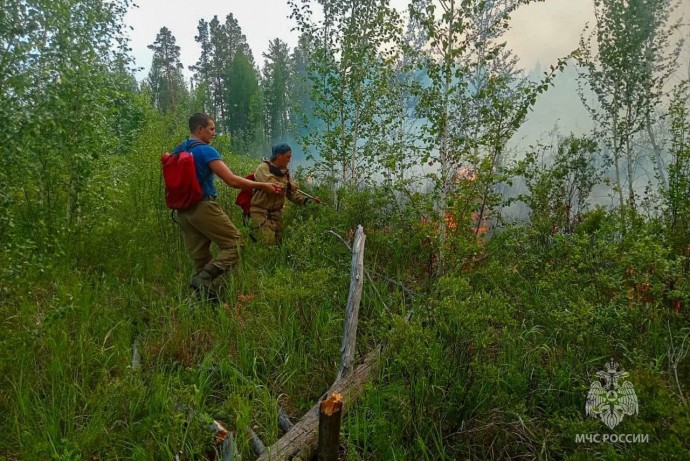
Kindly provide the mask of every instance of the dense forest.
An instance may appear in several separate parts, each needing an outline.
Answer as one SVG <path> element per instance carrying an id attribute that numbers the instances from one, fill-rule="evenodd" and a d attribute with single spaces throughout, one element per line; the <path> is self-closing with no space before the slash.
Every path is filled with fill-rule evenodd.
<path id="1" fill-rule="evenodd" d="M 150 45 L 153 57 L 147 77 L 138 82 L 123 20 L 131 0 L 0 0 L 0 316 L 0 460 L 255 459 L 257 438 L 269 447 L 281 438 L 280 418 L 298 422 L 337 378 L 355 229 L 362 225 L 366 236 L 363 285 L 355 359 L 378 351 L 377 364 L 358 400 L 348 401 L 340 432 L 340 460 L 628 459 L 690 459 L 690 63 L 680 0 L 593 0 L 596 19 L 583 30 L 578 48 L 540 72 L 526 72 L 504 39 L 512 14 L 532 0 L 414 0 L 401 12 L 384 0 L 287 0 L 300 39 L 293 50 L 278 35 L 261 58 L 254 56 L 235 16 L 197 19 L 198 61 L 185 72 L 174 34 L 164 26 Z M 293 174 L 304 190 L 321 198 L 324 204 L 286 208 L 283 245 L 267 247 L 252 243 L 234 200 L 238 191 L 219 184 L 219 202 L 244 235 L 240 268 L 220 281 L 220 304 L 194 298 L 187 285 L 192 267 L 166 204 L 159 157 L 187 136 L 187 117 L 199 110 L 212 115 L 220 132 L 213 144 L 236 174 L 249 174 L 277 141 L 291 143 L 296 155 Z M 565 73 L 575 77 L 578 96 L 592 122 L 592 132 L 579 135 L 545 124 L 543 142 L 516 150 L 511 141 Z M 606 416 L 592 406 L 592 393 L 602 388 L 611 409 Z M 221 450 L 216 423 L 235 437 L 232 454 Z"/>

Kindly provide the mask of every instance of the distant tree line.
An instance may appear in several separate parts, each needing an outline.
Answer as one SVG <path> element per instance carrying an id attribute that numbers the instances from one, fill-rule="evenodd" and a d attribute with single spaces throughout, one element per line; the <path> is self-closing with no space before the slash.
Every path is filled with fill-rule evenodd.
<path id="1" fill-rule="evenodd" d="M 263 68 L 259 70 L 241 27 L 231 12 L 222 24 L 216 15 L 210 22 L 203 19 L 198 22 L 196 39 L 200 49 L 199 59 L 189 68 L 193 73 L 189 86 L 185 81 L 180 56 L 180 49 L 170 30 L 165 27 L 161 28 L 154 43 L 148 46 L 153 52 L 150 72 L 141 87 L 149 93 L 154 107 L 162 113 L 178 113 L 193 110 L 206 111 L 216 120 L 219 133 L 227 135 L 233 149 L 238 152 L 254 153 L 264 151 L 268 145 L 287 138 L 294 139 L 293 131 L 296 118 L 295 101 L 302 101 L 306 98 L 301 93 L 304 86 L 295 82 L 306 77 L 303 59 L 305 51 L 298 48 L 291 53 L 287 44 L 279 38 L 272 40 L 265 55 Z"/>
<path id="2" fill-rule="evenodd" d="M 523 72 L 504 38 L 512 14 L 530 0 L 419 0 L 410 3 L 406 11 L 397 11 L 388 0 L 290 0 L 291 18 L 301 34 L 294 50 L 278 37 L 272 40 L 259 68 L 235 15 L 199 20 L 195 38 L 200 51 L 189 82 L 185 81 L 179 46 L 170 30 L 163 26 L 150 46 L 153 54 L 149 75 L 137 83 L 122 20 L 130 1 L 70 0 L 53 4 L 35 0 L 2 0 L 0 39 L 0 133 L 5 161 L 0 177 L 0 232 L 15 232 L 22 217 L 40 217 L 38 226 L 53 231 L 65 217 L 68 223 L 79 222 L 97 184 L 99 157 L 126 152 L 133 137 L 157 124 L 167 124 L 167 137 L 176 139 L 184 134 L 184 121 L 191 111 L 206 111 L 215 118 L 222 139 L 235 152 L 261 156 L 274 141 L 289 141 L 311 160 L 310 173 L 329 187 L 336 205 L 341 188 L 357 190 L 371 184 L 388 186 L 396 206 L 406 206 L 422 197 L 428 202 L 427 218 L 439 223 L 438 251 L 446 255 L 446 224 L 477 231 L 505 205 L 504 187 L 520 177 L 529 190 L 522 197 L 534 215 L 550 216 L 557 228 L 569 230 L 587 209 L 592 188 L 603 183 L 617 203 L 623 232 L 643 213 L 668 217 L 679 234 L 686 235 L 690 209 L 687 77 L 679 73 L 683 28 L 671 19 L 678 0 L 595 0 L 595 22 L 584 31 L 579 49 L 553 65 L 536 79 Z M 579 140 L 563 132 L 555 143 L 513 155 L 506 146 L 528 117 L 531 108 L 565 65 L 577 65 L 583 99 L 597 130 Z"/>

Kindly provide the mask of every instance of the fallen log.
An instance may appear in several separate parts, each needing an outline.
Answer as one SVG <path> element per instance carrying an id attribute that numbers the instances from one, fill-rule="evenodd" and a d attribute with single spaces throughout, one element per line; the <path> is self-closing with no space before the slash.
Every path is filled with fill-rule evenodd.
<path id="1" fill-rule="evenodd" d="M 318 427 L 321 402 L 318 402 L 280 439 L 270 447 L 266 448 L 256 461 L 287 461 L 297 457 L 306 460 L 311 459 L 316 454 L 318 439 Z M 380 348 L 376 348 L 365 357 L 363 363 L 336 381 L 325 394 L 330 395 L 336 392 L 343 396 L 342 416 L 346 414 L 352 403 L 356 401 L 363 392 L 366 384 L 370 377 L 377 369 L 381 352 Z"/>

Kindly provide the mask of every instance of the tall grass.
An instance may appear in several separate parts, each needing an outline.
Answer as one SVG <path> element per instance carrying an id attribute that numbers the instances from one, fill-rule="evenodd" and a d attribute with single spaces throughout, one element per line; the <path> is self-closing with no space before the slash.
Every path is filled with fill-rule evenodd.
<path id="1" fill-rule="evenodd" d="M 253 427 L 267 445 L 278 439 L 278 405 L 298 419 L 332 383 L 337 372 L 343 316 L 349 283 L 350 252 L 331 231 L 347 239 L 349 230 L 362 223 L 367 232 L 365 289 L 361 308 L 358 352 L 384 343 L 383 367 L 343 423 L 343 443 L 348 460 L 429 459 L 642 459 L 660 453 L 669 459 L 683 459 L 690 445 L 687 398 L 690 367 L 687 359 L 679 364 L 678 383 L 669 367 L 668 347 L 672 336 L 677 345 L 688 331 L 688 256 L 666 242 L 652 222 L 623 237 L 616 233 L 615 216 L 599 217 L 599 224 L 585 232 L 544 237 L 528 227 L 506 227 L 483 247 L 467 247 L 468 236 L 458 236 L 454 258 L 460 263 L 439 277 L 432 268 L 434 250 L 417 203 L 407 214 L 386 206 L 386 191 L 343 192 L 339 211 L 327 206 L 291 207 L 286 214 L 287 235 L 282 248 L 262 248 L 245 239 L 240 268 L 217 284 L 223 299 L 218 306 L 194 299 L 186 286 L 192 271 L 178 230 L 163 203 L 158 156 L 172 147 L 163 124 L 136 142 L 132 154 L 106 160 L 80 227 L 51 237 L 37 231 L 35 238 L 10 240 L 2 254 L 0 360 L 0 456 L 9 459 L 170 459 L 180 451 L 185 458 L 205 459 L 213 452 L 213 435 L 207 427 L 214 418 L 236 432 L 241 455 L 252 457 L 245 430 Z M 640 401 L 640 415 L 625 418 L 617 431 L 650 434 L 649 445 L 576 445 L 575 434 L 606 431 L 601 422 L 582 415 L 587 389 L 609 357 L 615 357 L 629 374 Z M 242 221 L 233 201 L 236 192 L 219 185 L 221 203 L 238 225 Z M 249 172 L 257 161 L 224 154 L 237 172 Z M 140 365 L 132 367 L 132 347 L 137 343 Z M 668 304 L 677 299 L 684 307 L 678 313 Z M 468 265 L 474 251 L 485 255 Z"/>

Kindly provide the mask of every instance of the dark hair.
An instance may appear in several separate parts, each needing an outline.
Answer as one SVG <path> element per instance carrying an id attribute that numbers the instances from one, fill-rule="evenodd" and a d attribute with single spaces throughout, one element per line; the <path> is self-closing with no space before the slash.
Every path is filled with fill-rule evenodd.
<path id="1" fill-rule="evenodd" d="M 282 144 L 277 144 L 273 146 L 272 150 L 272 154 L 270 160 L 274 160 L 276 159 L 278 155 L 284 154 L 292 150 L 290 146 L 289 145 L 285 143 L 280 143 Z"/>
<path id="2" fill-rule="evenodd" d="M 189 119 L 189 127 L 190 133 L 195 133 L 196 129 L 200 127 L 204 128 L 208 126 L 212 120 L 212 119 L 208 114 L 204 113 L 194 113 Z"/>

